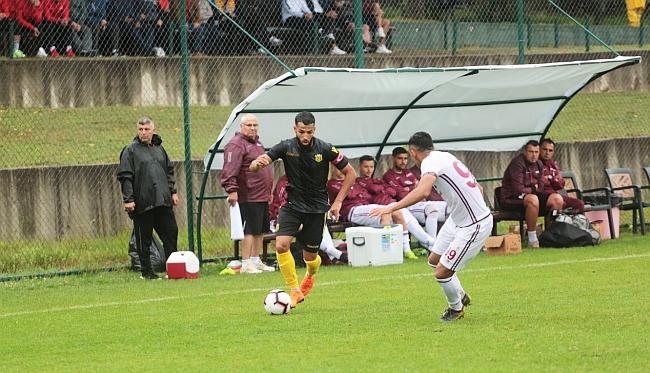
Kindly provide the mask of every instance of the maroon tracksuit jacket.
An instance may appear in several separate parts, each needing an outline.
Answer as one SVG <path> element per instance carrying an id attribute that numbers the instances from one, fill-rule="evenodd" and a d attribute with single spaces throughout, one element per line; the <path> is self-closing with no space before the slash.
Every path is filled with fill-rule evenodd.
<path id="1" fill-rule="evenodd" d="M 365 188 L 360 185 L 355 180 L 355 182 L 348 193 L 345 199 L 343 200 L 341 209 L 339 213 L 341 219 L 346 220 L 352 208 L 362 205 L 370 204 L 372 198 Z M 327 181 L 327 190 L 330 203 L 335 200 L 342 187 L 343 180 L 331 179 Z"/>
<path id="2" fill-rule="evenodd" d="M 273 175 L 270 167 L 266 167 L 257 173 L 254 173 L 249 170 L 250 163 L 260 155 L 265 154 L 265 150 L 257 135 L 254 140 L 249 139 L 240 132 L 237 132 L 224 148 L 224 164 L 221 179 L 221 184 L 227 193 L 234 192 L 238 192 L 238 202 L 242 203 L 249 202 L 268 202 L 271 196 L 271 192 L 273 185 Z"/>

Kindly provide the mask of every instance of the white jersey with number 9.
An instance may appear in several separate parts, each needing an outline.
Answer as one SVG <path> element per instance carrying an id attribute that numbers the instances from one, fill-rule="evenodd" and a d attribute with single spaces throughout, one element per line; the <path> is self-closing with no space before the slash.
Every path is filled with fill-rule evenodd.
<path id="1" fill-rule="evenodd" d="M 458 227 L 466 227 L 475 223 L 485 218 L 490 212 L 486 205 L 475 178 L 466 166 L 450 153 L 438 151 L 432 151 L 422 162 L 421 166 L 422 176 L 429 174 L 436 176 L 436 180 L 434 184 L 435 189 L 442 195 L 443 199 L 447 202 L 450 213 L 450 217 Z"/>

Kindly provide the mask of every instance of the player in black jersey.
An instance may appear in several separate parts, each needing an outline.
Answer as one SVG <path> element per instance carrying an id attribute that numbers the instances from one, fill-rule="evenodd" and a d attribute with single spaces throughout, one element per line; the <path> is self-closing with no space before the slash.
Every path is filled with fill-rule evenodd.
<path id="1" fill-rule="evenodd" d="M 291 288 L 292 307 L 303 301 L 305 296 L 311 291 L 315 276 L 322 262 L 318 253 L 324 230 L 328 211 L 333 220 L 338 220 L 342 202 L 356 179 L 356 173 L 346 157 L 330 144 L 314 137 L 316 128 L 314 115 L 309 112 L 300 112 L 295 119 L 294 131 L 297 137 L 281 141 L 251 163 L 250 168 L 251 172 L 258 172 L 277 159 L 282 159 L 289 183 L 287 187 L 288 196 L 286 204 L 280 208 L 277 221 L 279 226 L 276 232 L 276 248 L 278 264 L 286 282 Z M 328 203 L 327 184 L 330 163 L 343 172 L 345 179 L 342 187 L 331 207 Z M 306 274 L 299 286 L 293 257 L 290 251 L 290 245 L 294 237 L 299 245 L 303 247 L 304 258 L 307 268 Z"/>

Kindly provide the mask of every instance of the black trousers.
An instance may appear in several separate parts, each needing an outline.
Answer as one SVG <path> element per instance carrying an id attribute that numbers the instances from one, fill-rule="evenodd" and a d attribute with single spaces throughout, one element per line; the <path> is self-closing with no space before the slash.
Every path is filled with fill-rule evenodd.
<path id="1" fill-rule="evenodd" d="M 153 230 L 155 230 L 162 242 L 165 255 L 167 260 L 172 253 L 177 251 L 177 246 L 178 228 L 172 207 L 161 206 L 133 216 L 133 220 L 136 239 L 136 246 L 141 265 L 141 271 L 144 276 L 152 271 L 150 256 L 150 249 L 152 241 Z"/>

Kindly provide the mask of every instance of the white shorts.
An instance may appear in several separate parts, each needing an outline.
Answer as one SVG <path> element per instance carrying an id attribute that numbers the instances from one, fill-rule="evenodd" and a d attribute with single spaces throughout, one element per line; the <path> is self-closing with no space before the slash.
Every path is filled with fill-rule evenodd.
<path id="1" fill-rule="evenodd" d="M 450 219 L 447 220 L 439 232 L 433 248 L 433 252 L 441 256 L 439 263 L 446 268 L 456 272 L 462 270 L 482 249 L 486 240 L 490 235 L 492 230 L 493 222 L 492 215 L 488 216 L 475 224 L 463 228 L 459 227 Z"/>
<path id="2" fill-rule="evenodd" d="M 371 210 L 375 208 L 381 208 L 386 206 L 375 204 L 370 204 L 368 205 L 363 205 L 357 206 L 351 209 L 348 215 L 348 221 L 354 223 L 358 225 L 367 226 L 380 225 L 380 217 L 375 217 L 369 218 L 368 215 Z"/>
<path id="3" fill-rule="evenodd" d="M 447 203 L 443 201 L 427 201 L 425 202 L 419 202 L 411 206 L 407 207 L 408 211 L 415 217 L 419 224 L 424 225 L 427 217 L 431 212 L 438 212 L 437 222 L 442 222 L 446 221 L 446 213 Z"/>

